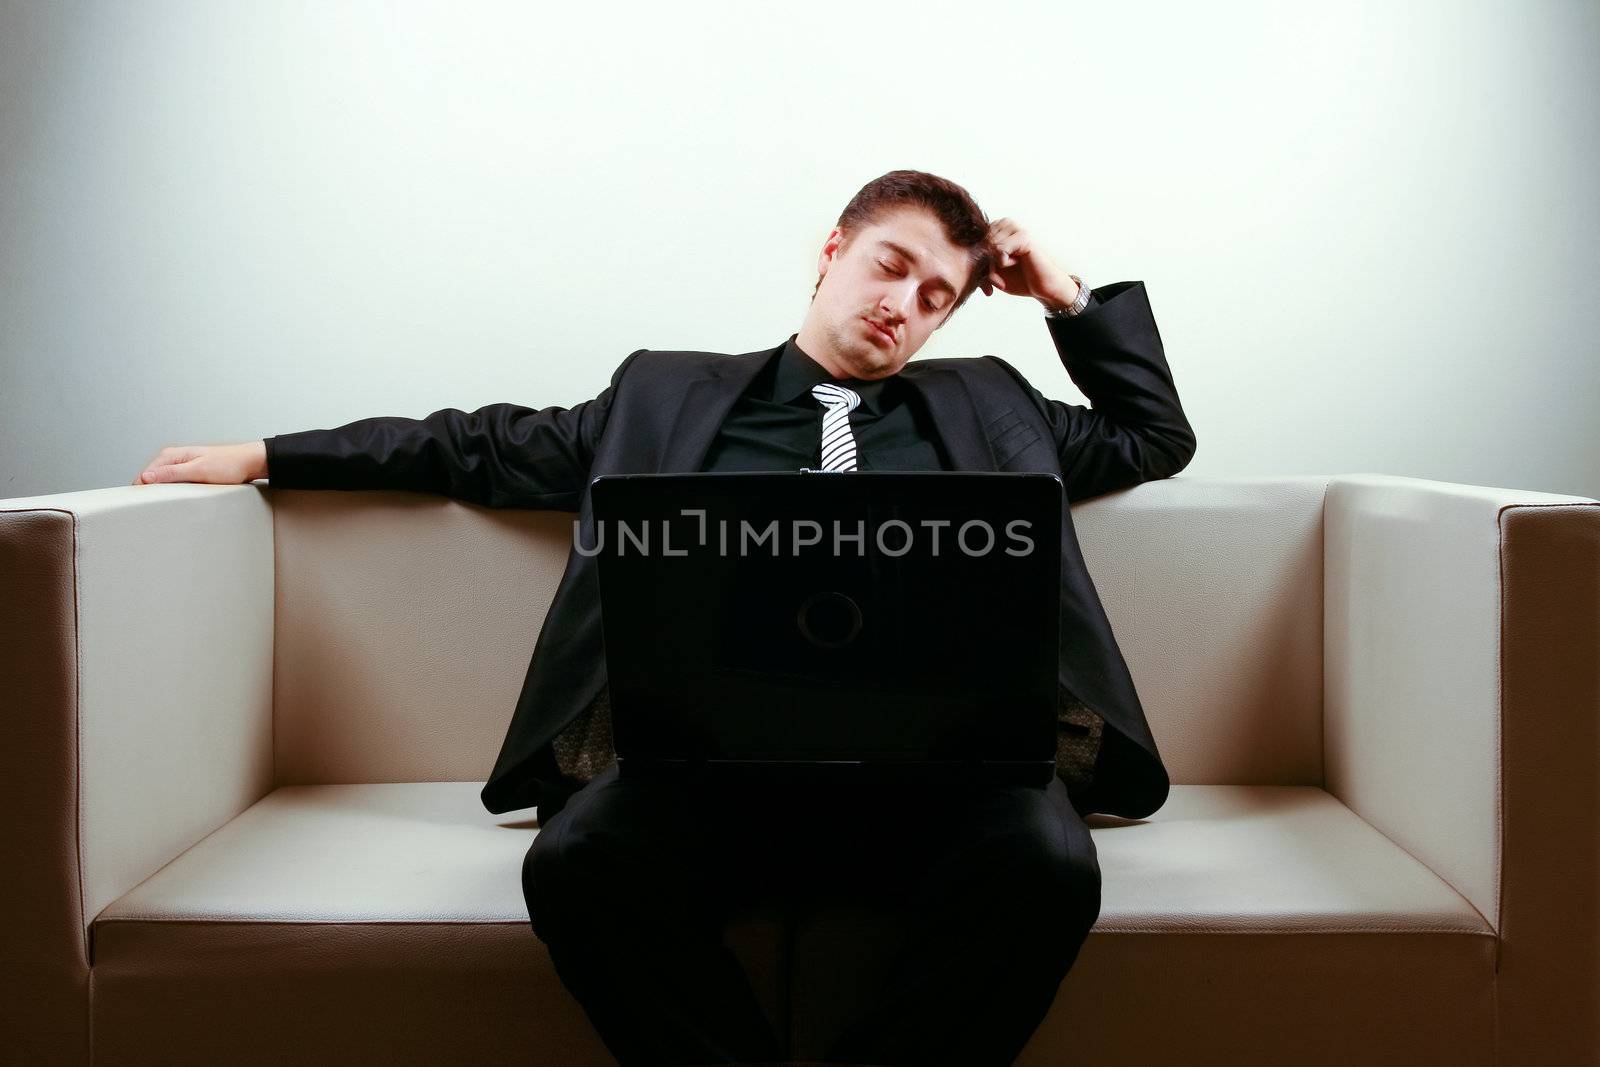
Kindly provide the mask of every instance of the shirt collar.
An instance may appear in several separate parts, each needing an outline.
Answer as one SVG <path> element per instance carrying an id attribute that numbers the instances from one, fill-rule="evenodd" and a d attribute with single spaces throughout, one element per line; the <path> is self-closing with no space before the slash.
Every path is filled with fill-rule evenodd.
<path id="1" fill-rule="evenodd" d="M 772 400 L 777 403 L 791 403 L 800 398 L 810 398 L 812 386 L 824 382 L 831 382 L 849 388 L 861 396 L 860 409 L 876 414 L 882 414 L 882 392 L 888 378 L 872 380 L 844 379 L 835 378 L 795 343 L 798 335 L 793 333 L 785 343 L 779 355 Z"/>

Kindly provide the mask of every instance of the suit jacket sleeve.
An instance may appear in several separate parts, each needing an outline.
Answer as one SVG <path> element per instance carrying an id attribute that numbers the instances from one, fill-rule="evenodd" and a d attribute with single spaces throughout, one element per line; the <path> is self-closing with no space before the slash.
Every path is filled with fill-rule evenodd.
<path id="1" fill-rule="evenodd" d="M 1176 474 L 1186 466 L 1196 451 L 1196 437 L 1182 409 L 1142 281 L 1116 283 L 1095 289 L 1093 305 L 1076 317 L 1045 319 L 1058 353 L 1072 381 L 1092 403 L 1087 407 L 1045 397 L 1016 371 L 1012 371 L 1046 419 L 1052 431 L 1068 498 L 1075 501 Z"/>
<path id="2" fill-rule="evenodd" d="M 275 488 L 388 489 L 436 493 L 488 507 L 578 510 L 597 444 L 606 427 L 615 390 L 625 370 L 642 349 L 623 360 L 600 395 L 569 408 L 553 406 L 537 410 L 509 403 L 487 405 L 471 412 L 447 407 L 420 419 L 387 416 L 362 419 L 336 428 L 283 434 L 265 438 L 269 481 Z"/>

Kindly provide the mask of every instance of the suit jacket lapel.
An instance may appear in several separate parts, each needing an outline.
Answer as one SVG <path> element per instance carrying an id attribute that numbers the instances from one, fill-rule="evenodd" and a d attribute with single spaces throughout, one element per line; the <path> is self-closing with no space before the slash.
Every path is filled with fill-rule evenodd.
<path id="1" fill-rule="evenodd" d="M 993 471 L 997 468 L 991 445 L 980 421 L 977 406 L 967 385 L 960 375 L 942 368 L 908 363 L 899 376 L 922 397 L 933 424 L 955 469 L 963 471 Z"/>
<path id="2" fill-rule="evenodd" d="M 687 383 L 661 453 L 658 472 L 698 472 L 706 454 L 731 409 L 766 364 L 784 346 L 742 354 L 715 366 L 710 374 Z"/>

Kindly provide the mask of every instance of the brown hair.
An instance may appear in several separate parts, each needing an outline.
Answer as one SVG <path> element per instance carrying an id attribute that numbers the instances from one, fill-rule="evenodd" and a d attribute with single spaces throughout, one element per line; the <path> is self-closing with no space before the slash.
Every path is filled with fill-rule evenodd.
<path id="1" fill-rule="evenodd" d="M 889 172 L 867 183 L 851 199 L 837 220 L 836 227 L 842 231 L 841 250 L 863 229 L 875 223 L 885 214 L 906 205 L 915 205 L 929 210 L 939 219 L 947 239 L 966 252 L 971 269 L 969 277 L 941 323 L 948 320 L 989 275 L 997 258 L 988 238 L 989 220 L 968 192 L 959 184 L 926 172 L 902 169 Z M 819 273 L 812 300 L 820 288 L 822 277 Z"/>

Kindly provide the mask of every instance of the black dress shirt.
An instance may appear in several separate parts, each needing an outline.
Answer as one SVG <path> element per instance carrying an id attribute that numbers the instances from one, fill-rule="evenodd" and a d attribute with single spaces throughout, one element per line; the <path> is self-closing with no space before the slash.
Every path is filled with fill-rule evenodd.
<path id="1" fill-rule="evenodd" d="M 811 394 L 811 387 L 825 381 L 849 388 L 861 395 L 861 403 L 849 416 L 859 470 L 947 470 L 952 469 L 939 437 L 917 395 L 895 376 L 871 381 L 834 378 L 796 343 L 798 334 L 793 334 L 728 413 L 702 464 L 703 471 L 785 471 L 820 467 L 820 446 L 824 407 Z M 1088 308 L 1097 305 L 1100 298 L 1091 292 Z"/>
<path id="2" fill-rule="evenodd" d="M 812 386 L 828 381 L 851 389 L 861 396 L 861 404 L 848 416 L 856 444 L 857 470 L 949 470 L 948 459 L 917 396 L 895 376 L 877 380 L 837 379 L 799 347 L 794 333 L 732 408 L 709 449 L 702 469 L 706 471 L 791 471 L 804 467 L 819 468 L 823 406 L 811 393 Z"/>

